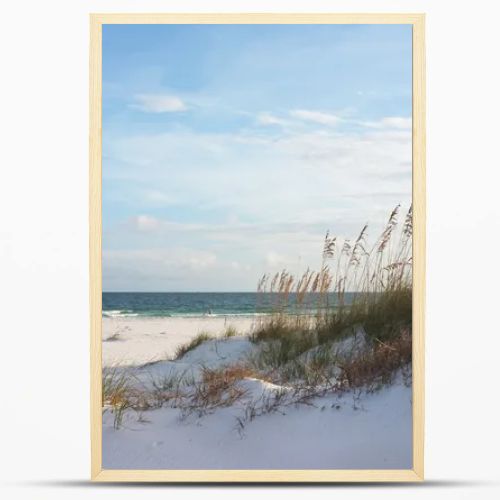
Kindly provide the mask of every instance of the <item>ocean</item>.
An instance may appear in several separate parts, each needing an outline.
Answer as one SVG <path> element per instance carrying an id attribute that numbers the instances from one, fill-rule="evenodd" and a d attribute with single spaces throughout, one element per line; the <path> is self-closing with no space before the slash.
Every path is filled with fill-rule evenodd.
<path id="1" fill-rule="evenodd" d="M 253 292 L 234 293 L 200 292 L 187 293 L 117 292 L 102 292 L 102 309 L 104 317 L 132 317 L 136 316 L 165 317 L 175 316 L 192 317 L 203 316 L 238 315 L 247 316 L 271 313 L 277 309 L 277 294 L 260 294 Z M 301 308 L 301 312 L 317 310 L 317 298 L 310 295 L 306 304 Z M 287 310 L 291 312 L 296 311 L 294 294 L 290 294 Z M 332 294 L 330 305 L 335 303 L 334 295 Z"/>

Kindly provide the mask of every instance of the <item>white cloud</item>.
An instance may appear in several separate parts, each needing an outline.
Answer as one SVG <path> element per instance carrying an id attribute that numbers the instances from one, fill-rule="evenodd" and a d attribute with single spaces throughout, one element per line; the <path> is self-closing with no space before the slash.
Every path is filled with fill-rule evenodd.
<path id="1" fill-rule="evenodd" d="M 287 256 L 273 251 L 269 251 L 265 257 L 265 261 L 266 265 L 277 270 L 282 267 L 288 266 L 295 261 Z"/>
<path id="2" fill-rule="evenodd" d="M 129 269 L 131 273 L 137 271 L 151 273 L 151 277 L 154 278 L 154 273 L 158 272 L 161 274 L 177 274 L 193 272 L 214 267 L 217 261 L 217 257 L 214 253 L 176 246 L 167 248 L 131 249 L 107 250 L 103 250 L 103 259 L 108 269 Z"/>
<path id="3" fill-rule="evenodd" d="M 170 95 L 162 95 L 140 94 L 135 96 L 136 103 L 130 106 L 136 109 L 151 113 L 161 113 L 180 112 L 188 109 L 184 102 L 178 97 Z"/>
<path id="4" fill-rule="evenodd" d="M 219 211 L 228 220 L 266 221 L 272 223 L 294 222 L 300 214 L 316 212 L 322 216 L 308 220 L 310 224 L 332 221 L 333 215 L 338 214 L 346 198 L 359 200 L 349 209 L 363 220 L 370 218 L 375 206 L 369 201 L 376 198 L 381 203 L 380 193 L 411 193 L 411 130 L 371 128 L 363 130 L 337 131 L 326 130 L 308 131 L 294 129 L 283 131 L 280 136 L 264 136 L 258 130 L 232 134 L 198 133 L 185 131 L 133 137 L 115 143 L 109 153 L 128 163 L 120 166 L 119 174 L 130 183 L 142 183 L 146 178 L 149 185 L 166 196 L 174 196 L 178 204 L 168 210 L 182 210 L 183 205 L 191 205 L 195 199 L 198 209 Z M 396 203 L 405 201 L 389 196 L 384 210 L 391 210 L 392 199 Z"/>
<path id="5" fill-rule="evenodd" d="M 131 287 L 136 291 L 195 291 L 234 290 L 235 286 L 242 286 L 249 290 L 254 290 L 256 286 L 252 274 L 248 275 L 250 269 L 248 265 L 240 265 L 235 268 L 233 262 L 224 260 L 220 263 L 216 253 L 172 244 L 166 248 L 151 247 L 140 249 L 133 249 L 103 250 L 103 286 L 105 291 L 130 291 Z"/>
<path id="6" fill-rule="evenodd" d="M 304 110 L 292 110 L 289 115 L 294 118 L 319 124 L 329 126 L 334 126 L 338 124 L 341 120 L 341 118 L 333 114 L 316 111 Z"/>
<path id="7" fill-rule="evenodd" d="M 179 201 L 172 195 L 168 195 L 163 192 L 152 189 L 144 190 L 140 191 L 140 196 L 148 202 L 154 205 L 158 205 L 162 206 L 167 205 L 174 205 Z"/>
<path id="8" fill-rule="evenodd" d="M 130 258 L 107 255 L 106 289 L 125 289 L 128 282 L 152 290 L 198 290 L 202 287 L 214 290 L 254 290 L 261 273 L 275 271 L 283 267 L 299 272 L 298 267 L 316 269 L 320 265 L 322 243 L 326 230 L 340 237 L 355 237 L 363 225 L 369 221 L 369 238 L 378 236 L 390 211 L 397 203 L 408 204 L 411 198 L 411 130 L 402 126 L 406 122 L 391 118 L 378 121 L 379 125 L 346 129 L 287 127 L 274 134 L 263 133 L 261 128 L 247 129 L 234 133 L 203 133 L 185 130 L 117 139 L 108 144 L 109 155 L 117 162 L 109 165 L 117 182 L 123 179 L 129 188 L 122 193 L 136 216 L 108 228 L 104 235 L 105 247 L 130 251 Z M 150 190 L 156 194 L 127 200 L 127 194 L 138 186 L 142 194 Z M 138 249 L 165 248 L 173 253 L 134 254 Z M 176 201 L 164 204 L 158 212 L 158 198 Z"/>
<path id="9" fill-rule="evenodd" d="M 156 229 L 160 227 L 160 221 L 156 218 L 145 215 L 140 215 L 134 218 L 134 223 L 136 227 L 139 231 L 148 231 Z"/>
<path id="10" fill-rule="evenodd" d="M 188 264 L 192 270 L 196 270 L 213 267 L 217 263 L 217 259 L 216 255 L 209 253 L 199 253 L 196 255 L 190 256 L 187 260 Z"/>
<path id="11" fill-rule="evenodd" d="M 262 125 L 276 125 L 285 126 L 289 124 L 289 122 L 272 114 L 268 113 L 260 113 L 257 117 L 257 122 Z"/>
<path id="12" fill-rule="evenodd" d="M 411 130 L 412 126 L 412 117 L 385 117 L 378 121 L 362 122 L 360 123 L 363 125 L 370 128 L 383 129 L 410 130 Z"/>

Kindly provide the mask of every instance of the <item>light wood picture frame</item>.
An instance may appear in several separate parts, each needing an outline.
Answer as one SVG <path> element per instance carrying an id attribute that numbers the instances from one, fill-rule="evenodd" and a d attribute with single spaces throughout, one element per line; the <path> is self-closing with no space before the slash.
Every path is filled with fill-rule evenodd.
<path id="1" fill-rule="evenodd" d="M 133 14 L 90 14 L 90 210 L 89 214 L 90 232 L 90 296 L 91 428 L 91 477 L 93 481 L 121 482 L 125 481 L 172 482 L 363 482 L 415 482 L 424 480 L 424 333 L 425 299 L 425 73 L 424 14 L 278 14 Z M 163 470 L 105 470 L 102 465 L 102 232 L 102 29 L 105 24 L 406 24 L 412 26 L 413 66 L 412 128 L 413 266 L 412 388 L 413 406 L 413 468 L 405 470 Z"/>

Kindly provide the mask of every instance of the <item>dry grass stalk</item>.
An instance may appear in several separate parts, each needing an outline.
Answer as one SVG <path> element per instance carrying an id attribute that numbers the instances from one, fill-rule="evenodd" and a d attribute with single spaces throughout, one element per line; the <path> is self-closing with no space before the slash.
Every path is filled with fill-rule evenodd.
<path id="1" fill-rule="evenodd" d="M 410 363 L 412 358 L 412 345 L 411 336 L 408 330 L 404 330 L 400 335 L 393 339 L 385 342 L 377 341 L 372 349 L 362 355 L 355 357 L 340 365 L 342 372 L 340 379 L 344 389 L 350 389 L 362 387 L 376 388 L 377 386 L 389 383 L 396 372 Z"/>
<path id="2" fill-rule="evenodd" d="M 353 244 L 346 238 L 341 247 L 338 239 L 327 232 L 323 244 L 321 269 L 317 271 L 307 269 L 297 280 L 285 269 L 274 275 L 271 288 L 272 296 L 268 302 L 276 304 L 275 315 L 265 320 L 255 336 L 255 340 L 272 339 L 281 341 L 288 334 L 295 336 L 299 330 L 306 336 L 312 332 L 318 333 L 319 343 L 339 338 L 356 325 L 363 325 L 370 336 L 384 338 L 394 335 L 402 325 L 411 329 L 411 305 L 412 271 L 411 249 L 412 237 L 412 206 L 406 214 L 398 240 L 393 237 L 400 230 L 398 221 L 400 209 L 399 205 L 393 209 L 381 234 L 372 247 L 367 249 L 368 224 L 364 225 Z M 315 317 L 313 322 L 304 320 L 304 316 Z M 290 305 L 295 305 L 294 314 L 290 314 Z M 291 294 L 291 285 L 295 281 L 297 285 Z M 260 286 L 259 290 L 266 294 L 266 289 Z"/>

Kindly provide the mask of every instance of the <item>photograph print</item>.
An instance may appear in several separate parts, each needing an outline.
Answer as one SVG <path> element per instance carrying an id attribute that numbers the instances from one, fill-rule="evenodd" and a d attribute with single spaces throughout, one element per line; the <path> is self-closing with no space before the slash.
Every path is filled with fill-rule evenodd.
<path id="1" fill-rule="evenodd" d="M 102 470 L 256 471 L 263 470 L 412 470 L 414 466 L 414 346 L 413 243 L 415 194 L 413 188 L 413 24 L 196 24 L 139 24 L 102 24 L 102 295 L 100 351 Z"/>

